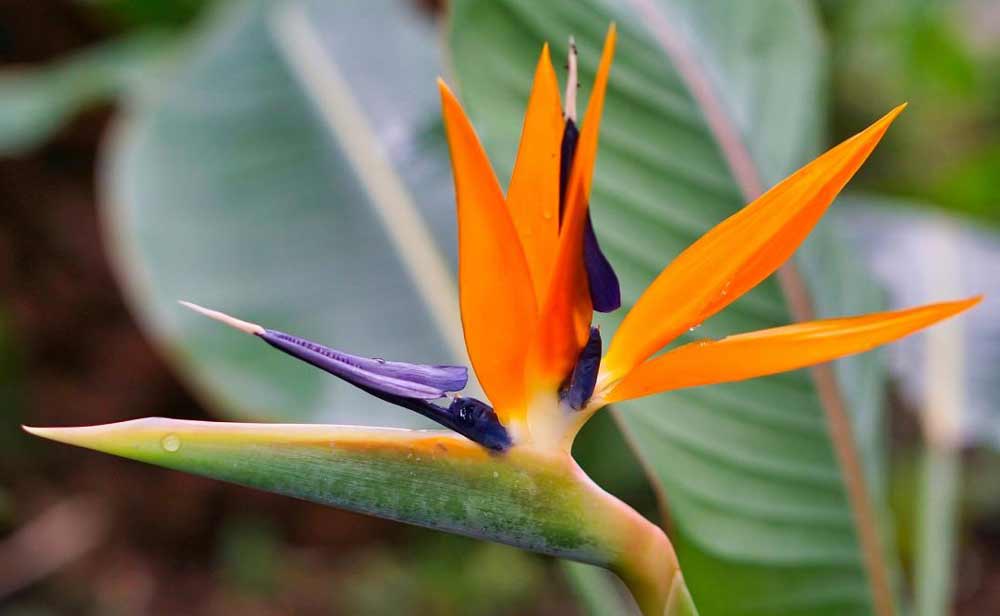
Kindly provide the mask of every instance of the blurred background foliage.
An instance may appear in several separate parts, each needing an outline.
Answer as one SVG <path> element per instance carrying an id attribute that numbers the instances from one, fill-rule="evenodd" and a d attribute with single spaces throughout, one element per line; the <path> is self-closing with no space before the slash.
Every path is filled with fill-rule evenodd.
<path id="1" fill-rule="evenodd" d="M 578 581 L 545 559 L 504 547 L 469 541 L 41 444 L 19 433 L 18 424 L 98 423 L 148 415 L 208 418 L 212 415 L 181 386 L 156 349 L 138 332 L 112 276 L 99 229 L 95 180 L 99 147 L 121 101 L 144 87 L 192 43 L 190 33 L 211 3 L 203 0 L 55 0 L 0 4 L 0 186 L 4 203 L 0 223 L 0 402 L 5 420 L 0 426 L 0 612 L 14 614 L 248 613 L 447 614 L 521 614 L 586 613 L 572 590 Z M 926 243 L 907 251 L 899 229 L 958 228 L 947 240 L 959 248 L 962 277 L 974 292 L 1000 279 L 997 231 L 1000 207 L 1000 5 L 990 0 L 819 1 L 830 63 L 831 141 L 840 140 L 904 99 L 911 106 L 850 187 L 856 192 L 886 196 L 845 202 L 836 219 L 898 303 L 921 302 L 911 291 L 934 263 Z M 968 326 L 967 358 L 971 415 L 959 447 L 946 447 L 944 465 L 928 456 L 926 422 L 917 411 L 922 405 L 918 348 L 894 347 L 898 379 L 891 403 L 891 499 L 907 581 L 917 579 L 921 515 L 927 515 L 927 469 L 936 467 L 944 494 L 953 490 L 957 545 L 954 609 L 963 615 L 1000 612 L 1000 490 L 994 480 L 1000 468 L 995 342 L 998 338 L 993 309 Z M 652 493 L 606 412 L 581 437 L 575 450 L 596 480 L 652 516 Z M 436 2 L 410 2 L 431 29 L 443 8 Z"/>
<path id="2" fill-rule="evenodd" d="M 830 0 L 819 3 L 827 26 L 832 64 L 835 132 L 845 134 L 896 101 L 911 101 L 907 121 L 890 135 L 892 153 L 869 164 L 854 185 L 914 199 L 951 212 L 965 214 L 994 225 L 1000 222 L 997 197 L 1000 179 L 1000 145 L 996 137 L 1000 121 L 1000 20 L 996 3 L 988 0 L 951 1 L 900 0 L 872 3 L 856 0 Z"/>

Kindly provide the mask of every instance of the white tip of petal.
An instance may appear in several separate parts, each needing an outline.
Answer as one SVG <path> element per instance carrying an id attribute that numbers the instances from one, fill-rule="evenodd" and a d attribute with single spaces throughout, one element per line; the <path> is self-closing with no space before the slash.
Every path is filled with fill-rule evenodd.
<path id="1" fill-rule="evenodd" d="M 180 304 L 203 315 L 251 335 L 260 335 L 266 331 L 262 326 L 235 318 L 221 312 L 209 309 L 187 301 L 179 301 Z"/>
<path id="2" fill-rule="evenodd" d="M 569 40 L 568 71 L 566 86 L 565 105 L 565 115 L 567 119 L 577 122 L 577 108 L 576 104 L 578 85 L 577 56 L 577 50 L 574 37 L 570 36 Z"/>

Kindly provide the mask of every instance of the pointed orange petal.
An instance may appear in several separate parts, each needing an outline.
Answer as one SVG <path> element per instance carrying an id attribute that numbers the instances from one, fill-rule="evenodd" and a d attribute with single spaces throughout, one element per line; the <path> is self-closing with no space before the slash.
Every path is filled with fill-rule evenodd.
<path id="1" fill-rule="evenodd" d="M 445 126 L 451 154 L 455 184 L 459 238 L 459 281 L 460 305 L 465 338 L 471 362 L 482 386 L 502 421 L 515 414 L 523 413 L 525 401 L 524 368 L 527 350 L 535 330 L 537 308 L 527 263 L 500 188 L 487 156 L 472 126 L 456 98 L 444 83 L 439 80 Z"/>
<path id="2" fill-rule="evenodd" d="M 629 373 L 607 396 L 607 402 L 616 402 L 687 387 L 743 380 L 792 370 L 865 351 L 898 339 L 963 311 L 979 303 L 981 296 L 964 300 L 934 304 L 898 311 L 807 322 L 728 337 L 721 340 L 689 343 L 646 362 Z"/>
<path id="3" fill-rule="evenodd" d="M 901 104 L 867 129 L 828 151 L 778 184 L 763 195 L 712 229 L 684 251 L 666 267 L 635 304 L 612 340 L 604 365 L 612 378 L 620 377 L 688 329 L 699 324 L 741 296 L 771 274 L 794 253 L 840 191 L 870 154 L 895 118 L 906 106 Z"/>
<path id="4" fill-rule="evenodd" d="M 593 311 L 582 256 L 583 231 L 597 151 L 598 135 L 606 88 L 614 52 L 617 28 L 612 23 L 607 33 L 601 59 L 590 96 L 567 186 L 566 202 L 555 260 L 545 300 L 541 305 L 538 333 L 535 348 L 535 362 L 531 367 L 540 385 L 549 385 L 560 382 L 570 373 L 580 350 L 587 340 Z"/>
<path id="5" fill-rule="evenodd" d="M 560 152 L 564 123 L 562 115 L 558 83 L 546 43 L 537 65 L 534 81 L 525 116 L 519 149 L 507 197 L 507 203 L 524 250 L 534 285 L 536 297 L 543 297 L 547 287 L 558 241 L 559 227 L 559 188 Z"/>

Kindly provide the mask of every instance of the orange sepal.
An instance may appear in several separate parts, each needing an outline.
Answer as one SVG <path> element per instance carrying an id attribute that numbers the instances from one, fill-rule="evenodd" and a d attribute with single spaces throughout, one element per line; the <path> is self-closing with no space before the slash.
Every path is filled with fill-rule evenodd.
<path id="1" fill-rule="evenodd" d="M 518 153 L 507 197 L 507 204 L 522 245 L 534 285 L 536 297 L 543 297 L 547 288 L 557 245 L 559 232 L 559 183 L 561 142 L 564 127 L 558 83 L 550 57 L 549 46 L 545 44 L 538 62 L 525 116 Z"/>
<path id="2" fill-rule="evenodd" d="M 981 301 L 981 296 L 968 299 L 934 304 L 904 310 L 800 323 L 728 337 L 718 341 L 703 341 L 686 344 L 642 364 L 629 373 L 604 399 L 609 403 L 632 399 L 675 389 L 743 380 L 793 370 L 868 350 L 893 341 L 968 309 Z"/>
<path id="3" fill-rule="evenodd" d="M 539 386 L 556 385 L 571 372 L 580 350 L 587 341 L 593 312 L 582 254 L 583 233 L 598 143 L 598 136 L 606 89 L 615 48 L 616 28 L 612 23 L 607 33 L 600 62 L 589 99 L 586 114 L 581 125 L 577 148 L 567 185 L 567 192 L 558 245 L 547 294 L 540 310 L 538 334 L 533 351 L 534 362 L 530 367 Z"/>
<path id="4" fill-rule="evenodd" d="M 612 379 L 620 377 L 691 327 L 696 326 L 734 301 L 771 274 L 789 258 L 807 236 L 839 192 L 866 159 L 905 105 L 900 105 L 862 132 L 834 147 L 775 186 L 760 197 L 712 229 L 684 251 L 660 273 L 627 315 L 611 342 L 604 364 Z"/>
<path id="5" fill-rule="evenodd" d="M 525 405 L 524 369 L 527 350 L 534 334 L 537 317 L 537 307 L 527 262 L 496 177 L 485 152 L 471 124 L 458 101 L 443 81 L 439 81 L 445 127 L 452 160 L 457 206 L 459 258 L 459 295 L 464 335 L 471 363 L 486 394 L 502 421 L 523 413 Z"/>

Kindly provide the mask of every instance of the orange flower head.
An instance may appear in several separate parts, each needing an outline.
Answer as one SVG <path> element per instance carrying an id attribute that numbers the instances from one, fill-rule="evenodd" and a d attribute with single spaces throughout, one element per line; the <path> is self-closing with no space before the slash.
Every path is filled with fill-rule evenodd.
<path id="1" fill-rule="evenodd" d="M 445 129 L 452 159 L 457 207 L 459 260 L 459 302 L 468 356 L 490 403 L 452 395 L 466 386 L 468 370 L 459 366 L 431 366 L 358 357 L 198 307 L 193 308 L 260 338 L 275 347 L 331 373 L 388 402 L 414 410 L 497 452 L 519 445 L 567 452 L 579 428 L 603 405 L 681 388 L 747 379 L 800 368 L 871 349 L 931 325 L 977 304 L 979 297 L 889 312 L 800 323 L 708 341 L 693 342 L 656 355 L 684 332 L 710 318 L 776 271 L 799 247 L 838 194 L 870 154 L 905 105 L 897 107 L 863 131 L 832 148 L 711 229 L 664 268 L 628 312 L 602 358 L 602 333 L 591 325 L 594 311 L 610 312 L 620 307 L 619 281 L 599 245 L 588 213 L 600 125 L 617 32 L 609 28 L 584 119 L 576 126 L 576 48 L 571 39 L 565 108 L 547 44 L 538 60 L 510 186 L 505 196 L 473 127 L 453 92 L 439 79 Z M 434 401 L 451 396 L 447 406 Z"/>
<path id="2" fill-rule="evenodd" d="M 565 113 L 547 45 L 542 49 L 524 120 L 520 146 L 506 199 L 488 158 L 458 100 L 443 82 L 439 84 L 455 179 L 459 232 L 459 293 L 465 337 L 472 365 L 500 420 L 511 429 L 515 442 L 568 449 L 577 430 L 600 406 L 675 389 L 751 378 L 791 370 L 860 352 L 897 339 L 974 306 L 980 297 L 905 310 L 795 324 L 706 342 L 694 342 L 652 357 L 684 332 L 711 317 L 776 271 L 796 250 L 906 105 L 898 106 L 868 128 L 821 155 L 705 234 L 668 265 L 634 304 L 601 358 L 601 335 L 591 324 L 594 307 L 617 308 L 617 280 L 593 237 L 588 210 L 601 116 L 617 33 L 610 26 L 585 116 L 577 132 L 575 112 L 575 47 L 571 44 Z"/>

